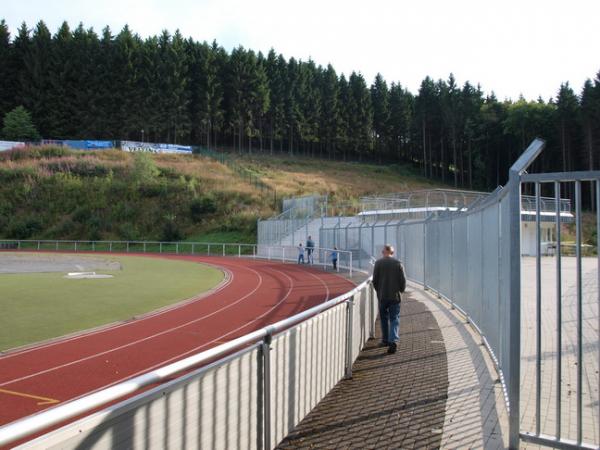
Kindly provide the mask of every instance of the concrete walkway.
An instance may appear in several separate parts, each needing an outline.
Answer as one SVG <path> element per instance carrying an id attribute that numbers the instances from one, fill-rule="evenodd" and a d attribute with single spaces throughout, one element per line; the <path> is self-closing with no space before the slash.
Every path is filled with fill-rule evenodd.
<path id="1" fill-rule="evenodd" d="M 501 387 L 491 361 L 480 340 L 460 316 L 449 309 L 447 304 L 412 285 L 408 290 L 401 308 L 400 341 L 397 354 L 387 355 L 387 348 L 379 348 L 380 332 L 378 325 L 376 337 L 368 342 L 353 367 L 353 378 L 339 383 L 277 448 L 283 449 L 312 448 L 392 448 L 396 449 L 423 448 L 477 448 L 494 449 L 505 448 L 507 444 L 507 416 Z"/>

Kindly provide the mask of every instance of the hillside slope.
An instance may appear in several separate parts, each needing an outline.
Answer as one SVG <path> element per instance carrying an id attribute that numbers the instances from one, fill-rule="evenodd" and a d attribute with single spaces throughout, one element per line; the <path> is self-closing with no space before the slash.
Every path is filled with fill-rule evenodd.
<path id="1" fill-rule="evenodd" d="M 361 164 L 297 158 L 229 155 L 228 159 L 259 179 L 271 189 L 261 189 L 227 165 L 199 155 L 147 154 L 132 154 L 116 150 L 92 152 L 81 152 L 50 146 L 0 153 L 0 238 L 45 239 L 201 240 L 253 242 L 255 238 L 256 219 L 268 217 L 278 212 L 277 202 L 284 197 L 317 193 L 330 195 L 331 202 L 355 202 L 361 195 L 411 190 L 435 186 L 403 167 Z"/>

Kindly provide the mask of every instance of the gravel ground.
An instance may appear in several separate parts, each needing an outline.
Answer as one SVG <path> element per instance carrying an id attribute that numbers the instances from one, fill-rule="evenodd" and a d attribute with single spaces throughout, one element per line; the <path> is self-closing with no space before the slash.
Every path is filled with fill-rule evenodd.
<path id="1" fill-rule="evenodd" d="M 70 272 L 75 272 L 113 270 L 119 270 L 122 268 L 119 262 L 110 260 L 95 256 L 72 255 L 62 254 L 45 254 L 23 253 L 0 253 L 0 273 L 30 273 L 59 272 L 63 273 Z"/>

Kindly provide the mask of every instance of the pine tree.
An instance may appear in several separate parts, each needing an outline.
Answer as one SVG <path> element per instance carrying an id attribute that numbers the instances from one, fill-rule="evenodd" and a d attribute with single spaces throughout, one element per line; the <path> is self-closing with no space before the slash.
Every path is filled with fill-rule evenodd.
<path id="1" fill-rule="evenodd" d="M 327 154 L 330 159 L 335 156 L 338 143 L 338 139 L 342 124 L 342 118 L 340 112 L 339 95 L 339 81 L 334 68 L 329 64 L 321 80 L 321 109 L 322 113 L 321 118 L 321 135 L 325 141 Z"/>
<path id="2" fill-rule="evenodd" d="M 298 93 L 300 78 L 300 71 L 298 62 L 292 57 L 288 62 L 286 74 L 286 83 L 284 105 L 284 126 L 287 131 L 289 155 L 293 157 L 294 151 L 294 145 L 298 146 L 294 139 L 300 138 L 300 126 L 303 120 L 302 118 L 298 100 Z"/>
<path id="3" fill-rule="evenodd" d="M 301 139 L 308 144 L 308 149 L 305 145 L 305 153 L 314 156 L 314 148 L 319 139 L 319 123 L 321 119 L 321 105 L 319 84 L 321 67 L 317 68 L 314 61 L 310 60 L 300 65 L 301 80 L 298 98 L 302 112 L 301 116 L 303 120 L 301 127 Z"/>
<path id="4" fill-rule="evenodd" d="M 220 129 L 223 113 L 222 106 L 223 96 L 217 56 L 219 49 L 214 42 L 214 48 L 205 43 L 199 44 L 190 40 L 187 45 L 190 62 L 189 68 L 190 112 L 191 128 L 193 141 L 197 143 L 204 143 L 208 148 L 212 146 L 211 138 L 214 129 Z"/>
<path id="5" fill-rule="evenodd" d="M 370 93 L 362 74 L 353 72 L 349 79 L 350 101 L 351 108 L 350 123 L 351 127 L 350 132 L 353 150 L 354 154 L 358 156 L 361 161 L 364 155 L 369 155 L 372 144 L 372 133 L 373 113 Z"/>
<path id="6" fill-rule="evenodd" d="M 114 117 L 114 112 L 119 105 L 120 100 L 118 96 L 121 89 L 118 79 L 120 75 L 120 69 L 115 66 L 115 51 L 114 38 L 108 26 L 103 29 L 99 44 L 98 55 L 97 59 L 98 63 L 95 70 L 95 77 L 96 97 L 95 106 L 99 112 L 96 116 L 92 118 L 97 137 L 105 139 L 125 139 L 125 136 L 119 136 Z"/>
<path id="7" fill-rule="evenodd" d="M 408 146 L 411 141 L 410 136 L 411 125 L 413 118 L 414 99 L 410 92 L 404 90 L 400 84 L 392 83 L 389 96 L 389 120 L 388 127 L 390 134 L 390 144 L 396 160 L 409 160 L 413 159 L 409 152 Z"/>
<path id="8" fill-rule="evenodd" d="M 425 176 L 433 176 L 432 171 L 427 169 L 429 160 L 431 169 L 431 164 L 433 125 L 436 119 L 435 106 L 438 96 L 437 90 L 434 82 L 430 77 L 426 77 L 422 82 L 417 96 L 415 100 L 415 134 L 419 139 L 421 150 L 421 157 L 420 157 L 423 174 Z"/>
<path id="9" fill-rule="evenodd" d="M 501 169 L 503 162 L 500 157 L 505 155 L 505 136 L 503 128 L 503 124 L 506 118 L 506 105 L 498 101 L 493 93 L 485 99 L 480 111 L 482 125 L 481 148 L 483 163 L 485 170 L 475 173 L 475 184 L 491 190 L 501 184 Z"/>
<path id="10" fill-rule="evenodd" d="M 583 128 L 583 133 L 587 158 L 587 164 L 586 165 L 588 170 L 593 170 L 599 166 L 600 152 L 600 72 L 595 82 L 588 79 L 584 85 L 581 96 L 581 117 Z"/>
<path id="11" fill-rule="evenodd" d="M 342 150 L 343 160 L 346 162 L 352 142 L 352 124 L 351 119 L 353 112 L 351 103 L 352 101 L 352 97 L 350 87 L 348 82 L 346 79 L 344 74 L 342 74 L 339 79 L 339 97 L 338 101 L 340 114 L 340 127 L 338 137 L 339 144 Z"/>
<path id="12" fill-rule="evenodd" d="M 560 86 L 556 101 L 556 119 L 560 142 L 562 167 L 562 171 L 572 170 L 575 148 L 578 147 L 577 137 L 580 133 L 579 126 L 579 118 L 578 116 L 580 107 L 578 98 L 570 87 L 568 82 Z"/>
<path id="13" fill-rule="evenodd" d="M 175 125 L 175 115 L 179 104 L 177 104 L 182 87 L 179 82 L 179 75 L 175 60 L 175 50 L 172 44 L 172 40 L 168 31 L 164 30 L 158 38 L 158 45 L 155 63 L 155 68 L 157 76 L 157 94 L 159 113 L 159 122 L 157 125 L 159 128 L 159 135 L 163 141 L 170 142 L 174 142 L 176 139 L 174 135 Z"/>
<path id="14" fill-rule="evenodd" d="M 104 71 L 110 81 L 110 85 L 105 85 L 106 105 L 105 115 L 111 136 L 116 139 L 131 139 L 137 137 L 140 124 L 140 117 L 137 107 L 139 97 L 136 93 L 138 67 L 136 67 L 134 53 L 140 42 L 139 36 L 134 36 L 127 24 L 113 40 L 106 42 L 107 57 Z M 104 35 L 107 40 L 109 35 Z"/>
<path id="15" fill-rule="evenodd" d="M 285 106 L 284 99 L 286 72 L 286 68 L 287 64 L 282 55 L 277 55 L 272 48 L 268 54 L 264 62 L 264 68 L 267 78 L 269 86 L 270 98 L 269 108 L 265 118 L 267 124 L 269 139 L 269 146 L 270 154 L 274 153 L 274 141 L 277 139 L 280 143 L 280 148 L 283 138 L 284 110 Z"/>
<path id="16" fill-rule="evenodd" d="M 375 135 L 375 145 L 374 150 L 380 161 L 383 153 L 389 153 L 390 135 L 390 131 L 389 127 L 390 121 L 390 96 L 387 84 L 379 72 L 375 78 L 374 82 L 371 86 L 370 91 L 373 108 L 373 128 Z"/>
<path id="17" fill-rule="evenodd" d="M 75 66 L 73 44 L 71 31 L 67 22 L 63 22 L 52 41 L 52 51 L 49 58 L 50 88 L 47 94 L 49 103 L 53 107 L 47 108 L 48 120 L 48 133 L 55 138 L 60 139 L 72 138 L 78 130 L 73 126 L 76 113 L 73 103 L 75 94 L 81 88 L 75 83 L 77 71 L 81 68 Z"/>
<path id="18" fill-rule="evenodd" d="M 440 90 L 443 99 L 442 103 L 443 119 L 448 129 L 452 151 L 452 161 L 454 177 L 454 186 L 458 187 L 458 181 L 461 170 L 461 165 L 459 162 L 458 148 L 459 144 L 461 125 L 463 120 L 460 100 L 460 89 L 458 89 L 453 74 L 450 74 L 447 84 L 440 84 Z M 442 161 L 441 171 L 444 172 L 444 162 Z M 445 159 L 441 155 L 440 160 Z"/>
<path id="19" fill-rule="evenodd" d="M 0 79 L 2 82 L 0 89 L 0 117 L 4 117 L 5 114 L 13 108 L 18 87 L 18 73 L 15 67 L 15 57 L 13 47 L 10 42 L 10 33 L 5 20 L 0 20 L 0 62 Z"/>
<path id="20" fill-rule="evenodd" d="M 29 113 L 23 106 L 18 106 L 4 116 L 2 133 L 5 139 L 12 141 L 29 141 L 38 140 L 40 137 L 38 132 L 33 123 Z"/>
<path id="21" fill-rule="evenodd" d="M 462 131 L 463 141 L 466 146 L 466 150 L 468 161 L 466 170 L 464 170 L 464 158 L 461 159 L 463 169 L 462 173 L 468 172 L 468 188 L 473 189 L 474 178 L 473 178 L 475 166 L 481 167 L 481 157 L 479 149 L 481 124 L 481 107 L 483 103 L 483 95 L 479 86 L 476 88 L 467 81 L 463 87 L 460 96 L 463 123 L 462 124 Z M 467 184 L 463 178 L 463 185 Z"/>
<path id="22" fill-rule="evenodd" d="M 51 66 L 52 41 L 50 32 L 42 20 L 37 25 L 30 42 L 26 49 L 24 56 L 24 67 L 23 76 L 21 80 L 22 101 L 26 109 L 30 111 L 34 122 L 36 123 L 41 134 L 46 137 L 56 137 L 51 134 L 52 129 L 53 113 L 50 93 L 52 92 L 51 79 L 52 79 Z"/>
<path id="23" fill-rule="evenodd" d="M 75 88 L 70 94 L 72 103 L 73 113 L 71 120 L 72 133 L 69 137 L 82 139 L 99 138 L 97 122 L 102 112 L 99 108 L 99 87 L 101 83 L 98 75 L 99 39 L 93 29 L 85 30 L 81 22 L 73 33 L 71 58 L 73 66 L 77 69 L 72 72 L 72 81 Z"/>

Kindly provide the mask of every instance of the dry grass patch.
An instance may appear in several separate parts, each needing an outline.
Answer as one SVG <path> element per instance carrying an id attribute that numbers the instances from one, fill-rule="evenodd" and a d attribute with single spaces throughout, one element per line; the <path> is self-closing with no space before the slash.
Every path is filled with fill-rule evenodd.
<path id="1" fill-rule="evenodd" d="M 240 163 L 245 164 L 257 173 L 265 183 L 277 190 L 279 196 L 292 196 L 316 193 L 327 194 L 341 201 L 347 201 L 361 196 L 439 187 L 440 185 L 431 182 L 417 175 L 406 167 L 394 165 L 390 166 L 298 158 L 266 157 L 240 157 Z"/>

